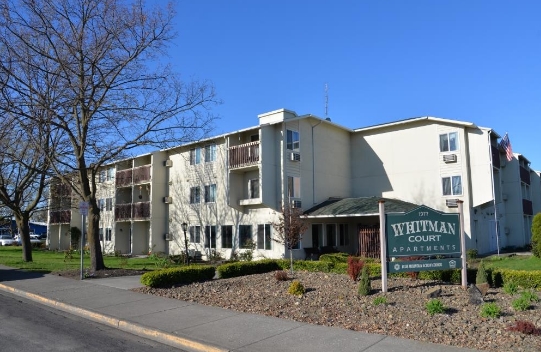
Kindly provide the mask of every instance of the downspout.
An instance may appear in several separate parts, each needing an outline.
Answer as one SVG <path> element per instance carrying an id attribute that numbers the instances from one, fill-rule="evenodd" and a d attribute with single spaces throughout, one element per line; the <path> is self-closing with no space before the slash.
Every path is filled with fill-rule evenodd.
<path id="1" fill-rule="evenodd" d="M 491 178 L 492 192 L 494 211 L 495 228 L 496 236 L 497 248 L 497 252 L 498 256 L 500 255 L 499 232 L 499 227 L 497 209 L 495 195 L 494 171 L 494 170 L 492 154 L 491 135 L 491 130 L 489 130 L 488 133 L 489 157 L 490 155 L 490 172 Z"/>
<path id="2" fill-rule="evenodd" d="M 312 159 L 312 185 L 313 191 L 312 189 L 313 200 L 313 204 L 315 205 L 316 203 L 315 198 L 315 161 L 314 142 L 314 128 L 316 127 L 324 121 L 320 120 L 316 125 L 311 126 L 312 130 L 311 131 L 311 139 Z"/>

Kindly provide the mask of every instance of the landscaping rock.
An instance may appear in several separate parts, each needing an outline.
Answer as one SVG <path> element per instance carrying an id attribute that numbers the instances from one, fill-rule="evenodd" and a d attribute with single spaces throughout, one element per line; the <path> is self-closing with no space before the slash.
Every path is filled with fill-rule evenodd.
<path id="1" fill-rule="evenodd" d="M 467 291 L 468 291 L 469 297 L 469 303 L 475 305 L 481 305 L 484 301 L 484 296 L 476 285 L 472 284 L 473 285 L 470 285 Z"/>
<path id="2" fill-rule="evenodd" d="M 440 286 L 433 288 L 429 290 L 426 294 L 426 297 L 429 298 L 436 298 L 441 296 L 442 290 L 441 286 Z"/>

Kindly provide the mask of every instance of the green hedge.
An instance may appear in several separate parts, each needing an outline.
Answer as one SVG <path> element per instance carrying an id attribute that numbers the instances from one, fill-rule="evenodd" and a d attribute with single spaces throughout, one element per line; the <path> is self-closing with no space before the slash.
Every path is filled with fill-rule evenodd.
<path id="1" fill-rule="evenodd" d="M 247 261 L 230 263 L 221 265 L 217 267 L 218 276 L 221 278 L 228 278 L 241 276 L 255 274 L 264 273 L 268 272 L 282 269 L 277 260 L 273 260 L 265 259 L 266 260 L 252 261 Z"/>
<path id="2" fill-rule="evenodd" d="M 531 271 L 523 271 L 503 269 L 496 269 L 491 272 L 492 279 L 495 286 L 502 286 L 508 282 L 512 282 L 523 288 L 532 288 L 537 289 L 541 288 L 541 270 Z"/>
<path id="3" fill-rule="evenodd" d="M 189 266 L 187 267 L 171 268 L 154 271 L 143 274 L 140 281 L 143 285 L 151 287 L 169 287 L 178 284 L 186 284 L 198 281 L 212 280 L 215 274 L 215 268 L 212 266 Z"/>

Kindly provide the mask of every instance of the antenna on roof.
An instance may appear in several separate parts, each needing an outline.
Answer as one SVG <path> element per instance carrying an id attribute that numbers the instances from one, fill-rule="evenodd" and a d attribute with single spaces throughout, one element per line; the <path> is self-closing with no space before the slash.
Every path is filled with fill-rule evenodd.
<path id="1" fill-rule="evenodd" d="M 326 120 L 328 117 L 328 86 L 326 82 L 325 85 L 325 115 L 324 113 Z"/>

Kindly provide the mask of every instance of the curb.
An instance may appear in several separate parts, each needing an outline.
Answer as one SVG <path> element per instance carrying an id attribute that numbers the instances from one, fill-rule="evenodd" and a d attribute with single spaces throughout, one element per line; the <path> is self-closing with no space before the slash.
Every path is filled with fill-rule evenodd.
<path id="1" fill-rule="evenodd" d="M 229 352 L 229 350 L 182 337 L 155 329 L 146 327 L 142 325 L 88 310 L 64 303 L 35 294 L 11 287 L 0 283 L 0 290 L 10 293 L 59 310 L 109 326 L 134 335 L 147 338 L 154 341 L 195 352 Z"/>

